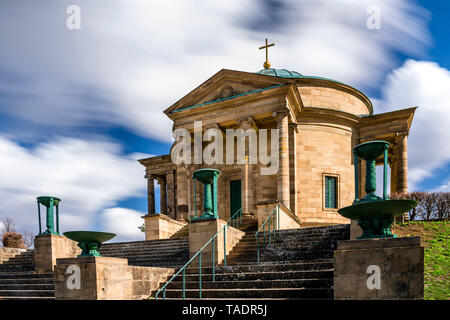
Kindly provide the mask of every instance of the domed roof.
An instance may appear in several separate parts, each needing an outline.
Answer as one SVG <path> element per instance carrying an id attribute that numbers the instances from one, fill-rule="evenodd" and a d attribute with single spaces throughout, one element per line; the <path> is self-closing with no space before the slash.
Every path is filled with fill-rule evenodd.
<path id="1" fill-rule="evenodd" d="M 269 68 L 265 68 L 267 69 L 263 69 L 255 73 L 266 75 L 287 78 L 298 78 L 303 77 L 303 75 L 295 71 L 290 71 L 286 69 L 281 69 Z"/>

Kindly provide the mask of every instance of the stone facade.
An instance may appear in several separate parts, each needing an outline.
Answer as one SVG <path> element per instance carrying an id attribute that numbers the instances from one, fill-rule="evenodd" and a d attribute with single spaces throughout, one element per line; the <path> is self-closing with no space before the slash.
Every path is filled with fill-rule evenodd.
<path id="1" fill-rule="evenodd" d="M 161 189 L 160 196 L 161 212 L 176 220 L 184 220 L 193 215 L 197 206 L 197 215 L 201 214 L 202 204 L 202 187 L 198 182 L 195 200 L 192 173 L 198 169 L 208 167 L 223 171 L 218 181 L 218 213 L 221 219 L 227 220 L 231 216 L 230 201 L 230 182 L 241 180 L 241 206 L 244 214 L 257 214 L 266 202 L 279 201 L 304 223 L 304 225 L 351 223 L 337 213 L 337 209 L 351 204 L 355 198 L 354 167 L 352 150 L 355 145 L 372 140 L 387 140 L 391 145 L 389 152 L 389 163 L 391 170 L 391 192 L 407 192 L 407 137 L 416 108 L 412 108 L 374 115 L 371 102 L 364 94 L 352 87 L 334 80 L 310 77 L 286 78 L 229 70 L 222 70 L 163 112 L 173 121 L 173 129 L 186 128 L 194 136 L 194 121 L 202 119 L 203 133 L 209 128 L 218 128 L 223 134 L 225 156 L 226 152 L 226 129 L 279 129 L 279 169 L 276 174 L 263 175 L 260 170 L 265 165 L 249 163 L 247 156 L 244 163 L 224 164 L 173 164 L 170 154 L 139 160 L 145 168 L 149 186 L 149 215 L 155 212 L 154 182 L 158 181 Z M 325 208 L 325 178 L 329 176 L 337 179 L 337 204 L 335 208 Z M 360 164 L 359 197 L 364 196 L 364 164 Z M 248 141 L 245 150 L 248 157 L 250 146 Z M 376 165 L 383 164 L 380 157 Z"/>

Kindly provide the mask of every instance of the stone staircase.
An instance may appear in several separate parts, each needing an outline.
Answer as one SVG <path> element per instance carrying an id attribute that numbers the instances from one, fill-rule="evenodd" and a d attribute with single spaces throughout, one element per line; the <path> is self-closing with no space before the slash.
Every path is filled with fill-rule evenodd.
<path id="1" fill-rule="evenodd" d="M 247 220 L 246 225 L 241 228 L 247 233 L 227 257 L 227 267 L 217 266 L 216 271 L 215 282 L 212 281 L 212 268 L 208 266 L 202 268 L 202 299 L 333 299 L 333 252 L 337 240 L 349 239 L 349 225 L 340 225 L 295 229 L 279 231 L 261 253 L 261 262 L 257 263 L 257 251 L 255 238 L 256 226 L 256 221 Z M 198 283 L 198 268 L 192 268 L 186 269 L 186 299 L 195 299 L 199 298 Z M 182 276 L 180 275 L 166 287 L 166 299 L 182 299 Z"/>
<path id="2" fill-rule="evenodd" d="M 189 237 L 189 224 L 186 225 L 180 229 L 180 230 L 170 237 L 172 239 L 186 238 Z"/>
<path id="3" fill-rule="evenodd" d="M 337 240 L 349 239 L 349 225 L 341 225 L 305 228 L 280 231 L 261 252 L 261 263 L 256 263 L 257 249 L 254 235 L 257 229 L 256 220 L 252 217 L 244 216 L 239 227 L 246 234 L 227 257 L 227 268 L 220 264 L 216 269 L 216 281 L 212 282 L 212 270 L 209 264 L 202 269 L 202 298 L 207 299 L 331 299 L 333 294 L 333 252 Z M 34 272 L 33 250 L 29 250 L 0 263 L 0 299 L 33 300 L 54 299 L 54 273 L 38 274 Z M 189 237 L 175 235 L 171 239 L 114 243 L 105 243 L 101 249 L 102 256 L 127 258 L 130 265 L 180 268 L 189 260 Z M 198 298 L 198 268 L 187 268 L 186 273 L 186 296 L 189 300 Z M 182 296 L 182 281 L 181 276 L 170 283 L 166 290 L 166 298 L 179 300 Z M 181 235 L 188 235 L 188 228 L 179 231 Z"/>
<path id="4" fill-rule="evenodd" d="M 101 255 L 107 257 L 128 258 L 128 265 L 155 267 L 172 267 L 177 268 L 183 266 L 189 259 L 189 239 L 186 237 L 179 237 L 181 238 L 144 241 L 109 243 L 104 244 L 100 250 Z"/>
<path id="5" fill-rule="evenodd" d="M 37 300 L 54 299 L 54 277 L 53 273 L 45 274 L 36 274 L 34 271 L 34 250 L 28 250 L 15 256 L 0 264 L 0 300 Z"/>

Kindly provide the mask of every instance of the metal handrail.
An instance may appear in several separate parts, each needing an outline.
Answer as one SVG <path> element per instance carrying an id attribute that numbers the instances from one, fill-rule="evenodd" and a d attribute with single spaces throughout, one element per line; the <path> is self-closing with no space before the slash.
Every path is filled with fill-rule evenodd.
<path id="1" fill-rule="evenodd" d="M 157 292 L 154 299 L 158 299 L 158 296 L 162 290 L 163 299 L 167 298 L 166 297 L 166 288 L 169 283 L 174 279 L 182 272 L 183 292 L 183 301 L 186 297 L 185 292 L 185 273 L 186 269 L 193 260 L 198 256 L 199 266 L 199 298 L 202 299 L 202 275 L 201 271 L 202 265 L 202 252 L 206 247 L 210 243 L 212 243 L 212 278 L 215 283 L 215 266 L 214 245 L 215 239 L 220 232 L 224 231 L 224 266 L 226 266 L 226 234 L 225 227 L 227 230 L 232 219 L 233 227 L 237 227 L 242 221 L 242 215 L 236 216 L 243 210 L 240 208 L 229 218 L 223 228 L 216 233 L 211 239 L 207 241 L 203 247 L 195 254 L 191 257 L 189 261 L 168 280 Z"/>
<path id="2" fill-rule="evenodd" d="M 271 224 L 270 222 L 272 219 L 273 223 L 272 232 L 274 237 L 276 235 L 275 232 L 276 231 L 275 226 L 275 216 L 276 214 L 277 230 L 281 229 L 280 228 L 280 222 L 279 215 L 280 207 L 280 203 L 278 203 L 264 222 L 260 227 L 255 234 L 255 236 L 257 244 L 257 261 L 259 264 L 260 260 L 260 252 L 259 237 L 261 229 L 263 229 L 264 241 L 264 247 L 266 243 L 266 234 L 265 227 L 268 222 L 268 244 L 270 244 L 271 238 Z"/>

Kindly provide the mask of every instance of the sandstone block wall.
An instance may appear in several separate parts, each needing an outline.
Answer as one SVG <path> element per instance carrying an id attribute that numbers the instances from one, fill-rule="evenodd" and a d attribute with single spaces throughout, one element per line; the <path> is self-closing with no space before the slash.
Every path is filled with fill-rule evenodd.
<path id="1" fill-rule="evenodd" d="M 299 86 L 298 88 L 301 95 L 303 103 L 305 107 L 314 107 L 327 108 L 346 112 L 358 115 L 369 114 L 369 108 L 360 98 L 350 93 L 337 88 L 314 86 Z"/>
<path id="2" fill-rule="evenodd" d="M 147 298 L 158 289 L 161 283 L 165 282 L 170 275 L 175 271 L 173 268 L 162 268 L 146 267 L 128 266 L 126 259 L 103 257 L 85 257 L 73 259 L 58 259 L 55 271 L 55 298 L 62 300 L 139 300 Z M 79 275 L 80 277 L 79 288 L 70 288 L 67 283 L 71 283 L 74 275 L 73 269 L 67 269 L 71 266 L 77 266 L 80 271 Z"/>
<path id="3" fill-rule="evenodd" d="M 145 239 L 149 240 L 168 239 L 186 225 L 188 223 L 182 221 L 174 220 L 167 216 L 163 214 L 156 215 L 147 215 L 142 217 L 145 221 Z"/>
<path id="4" fill-rule="evenodd" d="M 0 248 L 0 263 L 2 263 L 7 260 L 26 251 L 26 249 L 13 248 L 1 247 Z"/>
<path id="5" fill-rule="evenodd" d="M 334 128 L 330 126 L 322 126 L 311 123 L 303 123 L 299 128 L 299 132 L 297 136 L 297 173 L 299 186 L 298 191 L 298 196 L 297 215 L 303 223 L 350 223 L 350 221 L 337 213 L 337 209 L 333 209 L 325 208 L 325 191 L 324 186 L 325 176 L 332 176 L 337 178 L 337 207 L 340 208 L 352 204 L 354 197 L 354 168 L 352 162 L 352 131 L 348 128 Z"/>

